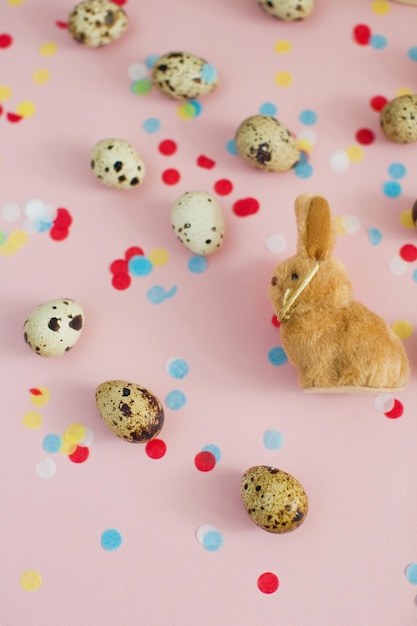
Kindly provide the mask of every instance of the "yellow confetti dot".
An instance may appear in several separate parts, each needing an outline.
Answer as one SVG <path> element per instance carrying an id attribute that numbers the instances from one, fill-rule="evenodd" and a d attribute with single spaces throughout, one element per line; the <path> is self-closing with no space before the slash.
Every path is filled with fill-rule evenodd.
<path id="1" fill-rule="evenodd" d="M 45 69 L 41 68 L 39 69 L 38 69 L 33 73 L 32 78 L 33 82 L 39 85 L 42 85 L 46 83 L 50 80 L 50 72 Z"/>
<path id="2" fill-rule="evenodd" d="M 77 448 L 77 444 L 73 443 L 70 442 L 65 439 L 63 439 L 61 444 L 60 453 L 68 456 L 73 453 L 76 449 Z"/>
<path id="3" fill-rule="evenodd" d="M 45 406 L 49 402 L 50 398 L 50 394 L 48 390 L 44 387 L 39 387 L 30 389 L 30 397 L 32 404 L 38 407 Z"/>
<path id="4" fill-rule="evenodd" d="M 346 147 L 346 152 L 349 158 L 350 162 L 358 162 L 362 160 L 364 156 L 364 152 L 361 146 L 357 145 L 353 145 L 347 148 Z"/>
<path id="5" fill-rule="evenodd" d="M 4 101 L 10 98 L 12 94 L 12 91 L 10 87 L 5 85 L 0 85 L 0 101 Z"/>
<path id="6" fill-rule="evenodd" d="M 278 86 L 284 86 L 282 87 L 288 86 L 292 83 L 293 79 L 291 74 L 289 72 L 285 71 L 279 71 L 275 76 L 275 81 Z"/>
<path id="7" fill-rule="evenodd" d="M 20 103 L 19 104 L 16 109 L 16 113 L 24 118 L 31 117 L 35 112 L 35 106 L 33 102 L 29 101 L 24 101 Z"/>
<path id="8" fill-rule="evenodd" d="M 83 440 L 86 436 L 87 430 L 85 426 L 79 423 L 71 423 L 66 429 L 64 433 L 64 439 L 68 442 L 73 444 L 77 444 Z"/>
<path id="9" fill-rule="evenodd" d="M 24 0 L 8 0 L 9 5 L 12 6 L 18 7 L 19 6 L 22 4 L 23 4 Z"/>
<path id="10" fill-rule="evenodd" d="M 293 50 L 292 45 L 288 40 L 280 40 L 275 43 L 274 47 L 274 51 L 279 54 L 286 53 L 287 53 Z"/>
<path id="11" fill-rule="evenodd" d="M 29 592 L 35 591 L 39 589 L 42 583 L 41 575 L 37 571 L 33 570 L 27 570 L 21 575 L 20 582 L 22 589 Z"/>
<path id="12" fill-rule="evenodd" d="M 412 325 L 408 321 L 402 320 L 397 320 L 392 326 L 392 328 L 394 332 L 398 337 L 402 339 L 406 339 L 411 336 L 411 335 L 413 331 Z"/>
<path id="13" fill-rule="evenodd" d="M 376 0 L 372 3 L 371 7 L 373 12 L 379 15 L 383 15 L 387 14 L 390 10 L 390 6 L 388 1 L 386 0 Z"/>
<path id="14" fill-rule="evenodd" d="M 405 95 L 413 95 L 414 93 L 415 92 L 411 89 L 406 87 L 401 87 L 403 88 L 399 88 L 396 92 L 396 97 L 399 97 Z"/>
<path id="15" fill-rule="evenodd" d="M 413 221 L 412 215 L 412 211 L 411 209 L 409 210 L 403 211 L 400 216 L 400 224 L 406 228 L 413 229 L 416 227 Z"/>
<path id="16" fill-rule="evenodd" d="M 168 261 L 168 257 L 169 257 L 167 250 L 161 248 L 157 248 L 157 249 L 152 250 L 148 256 L 149 259 L 154 266 L 161 266 L 165 265 Z"/>
<path id="17" fill-rule="evenodd" d="M 52 56 L 56 53 L 57 49 L 57 44 L 53 42 L 48 42 L 44 44 L 43 44 L 39 50 L 40 54 L 47 57 Z"/>
<path id="18" fill-rule="evenodd" d="M 34 429 L 38 429 L 41 427 L 43 419 L 41 415 L 36 411 L 28 411 L 23 417 L 22 421 L 24 426 Z"/>
<path id="19" fill-rule="evenodd" d="M 0 253 L 4 256 L 11 256 L 15 254 L 18 250 L 18 247 L 9 239 L 7 239 L 0 247 Z"/>
<path id="20" fill-rule="evenodd" d="M 188 103 L 185 103 L 180 105 L 177 110 L 178 112 L 179 117 L 183 119 L 189 119 L 195 117 L 196 111 L 195 113 L 195 109 L 192 104 Z"/>
<path id="21" fill-rule="evenodd" d="M 28 239 L 28 235 L 25 231 L 21 230 L 16 230 L 11 233 L 10 233 L 8 241 L 17 248 L 21 247 L 27 243 Z"/>
<path id="22" fill-rule="evenodd" d="M 309 140 L 302 138 L 297 140 L 296 144 L 298 149 L 309 154 L 311 153 L 313 146 L 313 144 Z"/>
<path id="23" fill-rule="evenodd" d="M 343 224 L 344 217 L 342 216 L 337 216 L 335 220 L 336 229 L 339 234 L 347 234 L 347 231 L 344 229 Z"/>

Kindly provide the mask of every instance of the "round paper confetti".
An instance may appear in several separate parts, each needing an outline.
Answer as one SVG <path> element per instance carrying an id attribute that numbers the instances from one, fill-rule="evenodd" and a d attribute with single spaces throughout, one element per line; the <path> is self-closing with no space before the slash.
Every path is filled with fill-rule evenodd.
<path id="1" fill-rule="evenodd" d="M 364 157 L 364 153 L 362 147 L 358 145 L 353 145 L 346 148 L 346 154 L 347 154 L 350 161 L 351 162 L 355 163 L 356 162 L 360 162 Z"/>
<path id="2" fill-rule="evenodd" d="M 177 145 L 175 141 L 167 139 L 168 140 L 164 140 L 159 144 L 158 148 L 160 153 L 166 156 L 170 156 L 174 154 L 177 150 Z"/>
<path id="3" fill-rule="evenodd" d="M 394 404 L 392 409 L 384 413 L 386 417 L 393 419 L 396 419 L 402 416 L 404 408 L 402 404 L 399 400 L 395 399 L 394 400 Z"/>
<path id="4" fill-rule="evenodd" d="M 50 479 L 55 475 L 56 471 L 56 464 L 51 458 L 45 458 L 41 460 L 36 464 L 36 472 L 39 477 L 43 479 Z"/>
<path id="5" fill-rule="evenodd" d="M 111 263 L 110 268 L 111 273 L 114 274 L 124 273 L 128 272 L 128 263 L 126 259 L 117 259 Z"/>
<path id="6" fill-rule="evenodd" d="M 226 151 L 230 154 L 236 156 L 238 155 L 238 153 L 235 140 L 233 138 L 226 143 Z"/>
<path id="7" fill-rule="evenodd" d="M 240 199 L 234 203 L 233 207 L 233 211 L 236 215 L 240 217 L 245 217 L 257 213 L 260 207 L 259 202 L 254 198 L 249 197 L 249 198 Z"/>
<path id="8" fill-rule="evenodd" d="M 198 274 L 203 273 L 207 269 L 208 265 L 208 261 L 206 257 L 201 255 L 193 255 L 188 261 L 188 269 L 193 273 Z"/>
<path id="9" fill-rule="evenodd" d="M 166 170 L 162 173 L 162 179 L 165 184 L 170 185 L 174 185 L 178 183 L 180 179 L 180 173 L 175 169 L 171 168 Z"/>
<path id="10" fill-rule="evenodd" d="M 407 567 L 405 572 L 407 580 L 413 585 L 417 585 L 417 563 L 412 563 L 407 566 Z"/>
<path id="11" fill-rule="evenodd" d="M 262 593 L 269 594 L 276 592 L 279 586 L 279 580 L 276 574 L 269 572 L 265 572 L 259 576 L 257 581 L 257 585 L 259 589 Z"/>
<path id="12" fill-rule="evenodd" d="M 53 56 L 57 51 L 57 44 L 53 42 L 48 42 L 44 44 L 43 44 L 40 49 L 39 51 L 42 56 L 47 56 L 45 57 Z"/>
<path id="13" fill-rule="evenodd" d="M 276 116 L 278 112 L 277 106 L 274 103 L 266 102 L 259 107 L 259 114 L 261 115 L 272 116 Z"/>
<path id="14" fill-rule="evenodd" d="M 288 359 L 287 355 L 282 347 L 273 347 L 268 353 L 268 359 L 271 364 L 275 366 L 281 366 L 287 363 Z"/>
<path id="15" fill-rule="evenodd" d="M 11 46 L 13 42 L 13 40 L 12 36 L 7 33 L 3 33 L 1 34 L 0 35 L 0 48 L 5 49 Z"/>
<path id="16" fill-rule="evenodd" d="M 358 232 L 361 228 L 361 222 L 359 218 L 355 216 L 344 216 L 340 221 L 341 227 L 345 233 L 353 234 Z"/>
<path id="17" fill-rule="evenodd" d="M 213 552 L 218 550 L 223 547 L 224 541 L 222 534 L 217 530 L 210 530 L 205 533 L 203 537 L 201 542 L 206 551 Z"/>
<path id="18" fill-rule="evenodd" d="M 141 63 L 132 63 L 128 68 L 127 73 L 129 78 L 134 81 L 142 79 L 147 77 L 148 69 L 145 64 Z"/>
<path id="19" fill-rule="evenodd" d="M 91 446 L 94 441 L 94 433 L 92 429 L 87 427 L 86 428 L 86 432 L 84 437 L 79 443 L 80 446 L 88 447 Z"/>
<path id="20" fill-rule="evenodd" d="M 225 196 L 231 193 L 233 189 L 233 185 L 230 180 L 226 179 L 221 179 L 217 181 L 216 181 L 214 185 L 214 191 L 218 194 L 224 196 Z"/>
<path id="21" fill-rule="evenodd" d="M 409 59 L 410 59 L 413 61 L 417 61 L 417 46 L 414 46 L 410 48 L 407 53 Z"/>
<path id="22" fill-rule="evenodd" d="M 53 434 L 49 434 L 44 437 L 42 444 L 42 448 L 45 453 L 51 454 L 59 452 L 61 448 L 62 443 L 62 439 L 59 435 Z"/>
<path id="23" fill-rule="evenodd" d="M 203 524 L 198 528 L 196 532 L 196 536 L 197 540 L 201 543 L 203 542 L 204 535 L 212 531 L 217 531 L 216 527 L 210 524 Z"/>
<path id="24" fill-rule="evenodd" d="M 166 395 L 165 401 L 166 405 L 172 410 L 176 410 L 180 409 L 184 407 L 186 403 L 186 396 L 182 391 L 178 390 L 173 390 Z"/>
<path id="25" fill-rule="evenodd" d="M 69 459 L 74 463 L 79 464 L 84 462 L 89 458 L 89 454 L 90 452 L 88 447 L 77 445 L 75 449 L 68 456 Z"/>
<path id="26" fill-rule="evenodd" d="M 144 252 L 142 248 L 137 246 L 130 246 L 125 252 L 124 256 L 127 261 L 128 261 L 134 256 L 144 256 Z"/>
<path id="27" fill-rule="evenodd" d="M 74 444 L 69 442 L 64 439 L 62 439 L 62 443 L 60 451 L 61 454 L 64 455 L 68 456 L 74 453 L 77 447 L 77 444 Z"/>
<path id="28" fill-rule="evenodd" d="M 367 232 L 370 243 L 375 246 L 380 244 L 382 240 L 382 234 L 380 230 L 376 228 L 368 228 Z"/>
<path id="29" fill-rule="evenodd" d="M 332 170 L 338 172 L 342 172 L 346 170 L 349 166 L 350 162 L 349 157 L 345 150 L 338 150 L 333 152 L 330 158 L 330 166 Z"/>
<path id="30" fill-rule="evenodd" d="M 40 407 L 45 406 L 49 402 L 50 398 L 50 394 L 48 390 L 44 387 L 37 387 L 29 389 L 30 395 L 30 399 L 33 405 Z"/>
<path id="31" fill-rule="evenodd" d="M 392 163 L 388 168 L 388 174 L 394 179 L 400 179 L 404 177 L 406 175 L 407 171 L 406 167 L 401 163 Z"/>
<path id="32" fill-rule="evenodd" d="M 386 0 L 374 0 L 372 3 L 371 7 L 373 12 L 379 15 L 383 15 L 387 14 L 390 10 L 390 6 L 388 1 Z"/>
<path id="33" fill-rule="evenodd" d="M 374 401 L 374 405 L 377 411 L 382 413 L 386 413 L 392 410 L 394 406 L 394 398 L 391 394 L 387 393 L 380 393 L 375 397 Z"/>
<path id="34" fill-rule="evenodd" d="M 156 438 L 146 443 L 145 449 L 146 453 L 150 458 L 154 459 L 158 459 L 162 458 L 165 454 L 167 449 L 166 444 L 162 439 Z"/>
<path id="35" fill-rule="evenodd" d="M 367 25 L 363 24 L 359 24 L 354 27 L 353 33 L 353 37 L 356 42 L 360 45 L 366 45 L 369 43 L 371 36 L 371 30 Z"/>
<path id="36" fill-rule="evenodd" d="M 307 110 L 303 110 L 299 115 L 299 118 L 300 122 L 308 126 L 314 125 L 317 121 L 317 115 L 313 110 L 305 109 Z"/>
<path id="37" fill-rule="evenodd" d="M 83 440 L 86 435 L 86 427 L 80 423 L 74 422 L 67 426 L 64 433 L 64 437 L 69 443 L 76 444 Z"/>
<path id="38" fill-rule="evenodd" d="M 405 320 L 398 320 L 391 326 L 396 335 L 401 339 L 407 339 L 411 336 L 413 332 L 413 328 L 411 323 Z"/>
<path id="39" fill-rule="evenodd" d="M 27 570 L 20 576 L 20 585 L 23 590 L 29 592 L 37 591 L 41 586 L 42 582 L 42 578 L 39 572 L 35 570 Z"/>
<path id="40" fill-rule="evenodd" d="M 413 262 L 417 260 L 417 247 L 413 244 L 404 244 L 401 248 L 399 252 L 400 256 L 404 261 L 409 262 Z"/>
<path id="41" fill-rule="evenodd" d="M 375 34 L 371 36 L 370 43 L 371 47 L 378 50 L 383 49 L 387 46 L 387 40 L 385 36 L 380 34 Z"/>
<path id="42" fill-rule="evenodd" d="M 0 85 L 0 101 L 4 102 L 10 98 L 12 94 L 12 91 L 10 87 L 5 85 Z"/>
<path id="43" fill-rule="evenodd" d="M 264 446 L 269 450 L 276 450 L 280 448 L 283 444 L 283 436 L 278 430 L 269 429 L 264 432 L 263 439 Z"/>
<path id="44" fill-rule="evenodd" d="M 161 121 L 155 118 L 149 118 L 145 120 L 144 119 L 143 126 L 144 130 L 149 134 L 153 134 L 158 132 L 159 131 L 161 127 Z"/>
<path id="45" fill-rule="evenodd" d="M 36 411 L 28 411 L 23 417 L 22 421 L 24 426 L 34 429 L 39 429 L 42 425 L 43 419 L 41 414 Z"/>
<path id="46" fill-rule="evenodd" d="M 1 206 L 0 212 L 2 219 L 8 222 L 15 221 L 20 215 L 20 209 L 19 205 L 15 203 L 9 202 Z"/>
<path id="47" fill-rule="evenodd" d="M 364 145 L 369 145 L 374 142 L 375 138 L 375 134 L 374 133 L 371 129 L 365 128 L 361 128 L 356 132 L 355 137 L 356 140 L 359 144 Z"/>
<path id="48" fill-rule="evenodd" d="M 166 300 L 174 296 L 177 292 L 177 287 L 173 286 L 170 290 L 166 291 L 164 287 L 157 285 L 150 288 L 147 292 L 146 296 L 149 302 L 153 304 L 161 304 Z"/>
<path id="49" fill-rule="evenodd" d="M 187 361 L 181 358 L 171 358 L 167 360 L 165 365 L 166 369 L 170 376 L 176 379 L 182 379 L 186 377 L 189 372 L 189 367 Z"/>
<path id="50" fill-rule="evenodd" d="M 202 450 L 195 456 L 194 461 L 195 466 L 199 471 L 204 472 L 212 471 L 216 464 L 216 458 L 213 453 L 207 450 Z"/>
<path id="51" fill-rule="evenodd" d="M 399 276 L 403 275 L 407 272 L 408 268 L 408 263 L 404 261 L 400 256 L 391 258 L 388 264 L 390 270 L 393 275 Z"/>
<path id="52" fill-rule="evenodd" d="M 293 81 L 292 75 L 289 72 L 285 71 L 279 71 L 275 76 L 275 81 L 278 86 L 283 87 L 290 86 Z"/>
<path id="53" fill-rule="evenodd" d="M 397 182 L 393 180 L 392 180 L 385 182 L 382 186 L 382 190 L 385 195 L 390 198 L 396 198 L 400 195 L 402 190 L 401 185 Z"/>
<path id="54" fill-rule="evenodd" d="M 34 103 L 30 101 L 26 101 L 19 103 L 16 109 L 16 113 L 20 116 L 24 118 L 26 118 L 30 117 L 34 115 L 36 109 Z"/>
<path id="55" fill-rule="evenodd" d="M 217 446 L 213 444 L 207 444 L 202 448 L 202 452 L 207 451 L 214 455 L 217 464 L 220 460 L 221 458 L 221 452 L 218 446 Z"/>
<path id="56" fill-rule="evenodd" d="M 287 243 L 286 238 L 279 234 L 273 234 L 268 237 L 266 241 L 266 247 L 270 252 L 275 253 L 280 253 L 284 251 L 287 247 Z"/>
<path id="57" fill-rule="evenodd" d="M 146 78 L 141 79 L 137 80 L 131 84 L 131 91 L 136 95 L 145 95 L 149 93 L 152 89 L 152 81 Z"/>
<path id="58" fill-rule="evenodd" d="M 299 162 L 295 165 L 294 169 L 294 173 L 295 173 L 297 177 L 304 179 L 311 177 L 313 173 L 313 169 L 311 164 L 301 158 Z"/>
<path id="59" fill-rule="evenodd" d="M 292 51 L 293 47 L 290 41 L 286 40 L 280 40 L 275 43 L 274 47 L 274 51 L 279 54 L 287 53 Z"/>
<path id="60" fill-rule="evenodd" d="M 211 169 L 216 165 L 215 161 L 209 157 L 208 157 L 204 155 L 199 155 L 197 158 L 196 162 L 199 167 L 210 170 Z"/>
<path id="61" fill-rule="evenodd" d="M 217 79 L 217 70 L 212 64 L 206 63 L 202 66 L 201 71 L 201 76 L 204 82 L 210 84 L 214 83 Z"/>
<path id="62" fill-rule="evenodd" d="M 151 273 L 153 266 L 151 262 L 147 257 L 140 255 L 135 255 L 129 259 L 128 266 L 129 271 L 132 275 L 137 276 L 145 276 Z"/>
<path id="63" fill-rule="evenodd" d="M 101 545 L 104 550 L 109 551 L 113 551 L 118 549 L 122 544 L 122 536 L 120 532 L 113 528 L 111 528 L 104 531 L 101 536 Z"/>
<path id="64" fill-rule="evenodd" d="M 129 274 L 127 273 L 116 273 L 113 277 L 111 283 L 112 281 L 112 286 L 116 289 L 121 291 L 126 289 L 130 286 L 131 282 L 131 278 Z"/>
<path id="65" fill-rule="evenodd" d="M 169 255 L 167 250 L 162 248 L 156 248 L 149 253 L 148 258 L 153 266 L 164 266 L 168 261 Z"/>

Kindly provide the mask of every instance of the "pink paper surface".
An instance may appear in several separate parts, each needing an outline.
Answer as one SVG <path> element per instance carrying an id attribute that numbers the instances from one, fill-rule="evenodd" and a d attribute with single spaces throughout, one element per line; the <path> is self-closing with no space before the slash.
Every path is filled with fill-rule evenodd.
<path id="1" fill-rule="evenodd" d="M 314 12 L 303 22 L 283 23 L 265 14 L 254 0 L 185 0 L 124 3 L 130 27 L 118 41 L 102 49 L 87 49 L 74 42 L 64 27 L 73 5 L 67 1 L 3 0 L 0 25 L 0 174 L 1 372 L 2 376 L 1 569 L 0 621 L 3 626 L 227 625 L 350 626 L 410 626 L 416 624 L 416 589 L 409 571 L 417 561 L 417 458 L 416 449 L 417 261 L 404 259 L 404 245 L 417 246 L 416 230 L 411 227 L 410 211 L 416 197 L 416 145 L 396 145 L 383 137 L 372 99 L 416 91 L 417 9 L 390 2 L 316 0 Z M 407 388 L 386 398 L 400 408 L 395 419 L 384 414 L 380 395 L 307 395 L 298 387 L 296 370 L 285 360 L 267 292 L 274 265 L 295 252 L 296 232 L 293 204 L 297 194 L 317 191 L 328 199 L 340 228 L 335 254 L 347 265 L 357 298 L 401 331 L 413 371 Z M 107 430 L 95 406 L 94 390 L 102 381 L 116 378 L 138 383 L 155 393 L 165 408 L 165 425 L 159 436 L 167 448 L 162 458 L 151 458 L 143 445 L 127 444 Z M 299 530 L 281 536 L 265 532 L 251 522 L 240 501 L 240 478 L 251 465 L 274 465 L 301 481 L 309 497 L 309 514 Z M 141 96 L 132 92 L 132 65 L 141 64 L 150 77 L 149 59 L 173 50 L 190 51 L 214 65 L 220 77 L 217 91 L 201 99 L 191 118 L 181 104 L 153 90 Z M 243 118 L 271 109 L 306 150 L 304 168 L 275 175 L 253 169 L 230 149 L 237 128 Z M 170 221 L 171 206 L 187 190 L 205 190 L 220 202 L 226 223 L 226 240 L 200 273 L 190 269 L 194 256 L 174 237 Z M 75 298 L 85 310 L 85 329 L 73 351 L 56 359 L 38 358 L 23 342 L 22 325 L 36 305 L 61 297 Z M 147 171 L 142 187 L 126 192 L 103 187 L 89 169 L 90 150 L 99 140 L 116 136 L 131 142 L 143 157 Z M 110 265 L 135 245 L 154 263 L 147 276 L 132 276 L 128 289 L 114 288 Z M 29 200 L 67 210 L 73 222 L 60 241 L 46 223 L 41 233 L 24 212 Z M 78 463 L 51 448 L 51 435 L 61 436 L 76 422 L 88 433 L 88 458 Z M 211 471 L 199 471 L 194 459 L 206 446 L 218 459 Z M 263 573 L 276 574 L 280 587 L 267 595 L 256 582 Z M 236 214 L 237 201 L 254 198 L 260 210 L 244 217 Z M 117 530 L 122 544 L 111 551 L 101 544 L 104 531 Z M 353 30 L 361 24 L 369 27 L 369 41 L 359 44 Z M 211 551 L 204 542 L 204 530 L 213 530 L 219 544 Z M 360 128 L 372 131 L 374 139 L 367 145 L 357 140 Z M 163 182 L 166 169 L 179 172 L 177 184 Z M 164 155 L 161 141 L 175 141 L 176 152 Z M 216 183 L 229 180 L 232 190 L 222 196 Z M 152 288 L 169 297 L 155 303 Z M 277 236 L 282 248 L 271 248 L 271 237 Z M 48 478 L 42 477 L 42 468 L 57 470 Z M 183 377 L 171 366 L 179 358 Z M 201 166 L 201 156 L 211 160 L 211 168 Z"/>

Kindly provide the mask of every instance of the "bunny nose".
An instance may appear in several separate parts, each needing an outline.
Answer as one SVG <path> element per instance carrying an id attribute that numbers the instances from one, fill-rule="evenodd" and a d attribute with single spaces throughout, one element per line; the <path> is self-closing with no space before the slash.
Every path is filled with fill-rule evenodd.
<path id="1" fill-rule="evenodd" d="M 276 286 L 278 283 L 278 281 L 276 277 L 274 275 L 271 280 L 271 286 Z"/>

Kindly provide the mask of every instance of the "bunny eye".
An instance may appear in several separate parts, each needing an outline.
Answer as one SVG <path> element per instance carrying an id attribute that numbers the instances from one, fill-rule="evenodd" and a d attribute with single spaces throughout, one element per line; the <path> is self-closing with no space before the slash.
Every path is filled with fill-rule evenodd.
<path id="1" fill-rule="evenodd" d="M 277 285 L 277 280 L 275 276 L 273 276 L 271 280 L 271 286 L 273 286 Z"/>
<path id="2" fill-rule="evenodd" d="M 294 273 L 291 275 L 291 279 L 294 280 L 298 280 L 299 278 L 298 274 L 296 273 Z"/>

